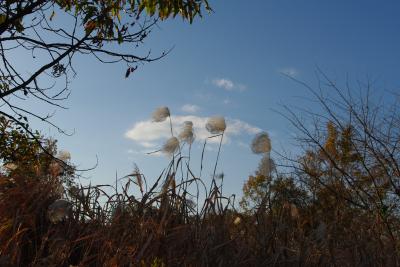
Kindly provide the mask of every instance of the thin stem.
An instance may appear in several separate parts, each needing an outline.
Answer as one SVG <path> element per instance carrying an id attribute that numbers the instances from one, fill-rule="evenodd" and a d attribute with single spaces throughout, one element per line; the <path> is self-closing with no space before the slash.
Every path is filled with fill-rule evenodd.
<path id="1" fill-rule="evenodd" d="M 171 116 L 169 116 L 170 126 L 171 136 L 173 137 L 174 136 L 173 131 L 172 121 Z"/>
<path id="2" fill-rule="evenodd" d="M 200 167 L 199 178 L 201 178 L 202 171 L 203 167 L 203 162 L 205 149 L 207 142 L 207 138 L 206 140 L 205 138 L 203 147 L 201 157 Z"/>
<path id="3" fill-rule="evenodd" d="M 221 148 L 224 135 L 224 131 L 221 135 L 221 137 L 218 150 L 217 157 L 214 168 L 213 175 L 213 180 L 215 184 L 215 176 L 217 165 L 219 160 L 220 152 Z"/>

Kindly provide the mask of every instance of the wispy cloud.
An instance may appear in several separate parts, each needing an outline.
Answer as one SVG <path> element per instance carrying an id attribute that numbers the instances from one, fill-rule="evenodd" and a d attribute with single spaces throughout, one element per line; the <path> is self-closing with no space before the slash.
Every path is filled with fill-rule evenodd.
<path id="1" fill-rule="evenodd" d="M 134 126 L 125 133 L 125 137 L 134 141 L 138 144 L 145 148 L 151 149 L 161 145 L 162 141 L 170 137 L 170 126 L 168 121 L 160 123 L 155 123 L 150 120 L 141 121 L 133 125 Z M 177 136 L 185 120 L 186 121 L 192 121 L 196 138 L 196 140 L 203 140 L 210 136 L 210 134 L 205 127 L 208 117 L 204 117 L 191 115 L 185 116 L 172 116 L 173 128 Z M 261 129 L 238 119 L 227 119 L 227 128 L 225 132 L 225 138 L 224 136 L 225 143 L 229 143 L 231 139 L 243 135 L 253 135 L 259 133 Z M 220 141 L 214 138 L 209 140 L 210 143 L 216 143 Z"/>
<path id="2" fill-rule="evenodd" d="M 278 70 L 278 72 L 279 72 L 286 75 L 293 77 L 295 77 L 299 75 L 299 71 L 295 68 L 291 67 L 286 67 L 288 68 L 283 68 Z"/>
<path id="3" fill-rule="evenodd" d="M 233 90 L 239 91 L 243 91 L 247 89 L 247 86 L 246 86 L 242 84 L 236 83 L 229 79 L 225 78 L 217 78 L 212 81 L 212 82 L 214 85 L 220 88 L 224 89 L 228 91 L 235 91 Z"/>
<path id="4" fill-rule="evenodd" d="M 250 145 L 245 143 L 241 141 L 239 141 L 238 143 L 237 141 L 237 146 L 241 148 L 246 148 L 247 150 L 250 146 Z"/>
<path id="5" fill-rule="evenodd" d="M 227 105 L 231 103 L 231 100 L 229 99 L 224 99 L 223 102 L 223 104 Z"/>
<path id="6" fill-rule="evenodd" d="M 223 88 L 227 90 L 233 90 L 234 86 L 234 84 L 231 80 L 227 79 L 214 79 L 212 83 L 218 87 Z"/>
<path id="7" fill-rule="evenodd" d="M 200 107 L 196 105 L 190 104 L 187 104 L 183 105 L 181 109 L 183 112 L 190 113 L 195 113 L 199 111 Z"/>

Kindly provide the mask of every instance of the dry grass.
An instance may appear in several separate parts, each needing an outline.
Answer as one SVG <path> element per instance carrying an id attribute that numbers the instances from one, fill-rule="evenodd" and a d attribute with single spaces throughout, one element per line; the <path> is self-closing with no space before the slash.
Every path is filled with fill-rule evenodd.
<path id="1" fill-rule="evenodd" d="M 308 151 L 294 161 L 288 174 L 279 173 L 273 164 L 248 181 L 246 189 L 255 204 L 248 211 L 237 210 L 232 196 L 228 197 L 221 194 L 224 178 L 215 174 L 224 133 L 210 137 L 221 137 L 212 180 L 207 189 L 200 175 L 196 176 L 189 167 L 190 157 L 182 157 L 182 147 L 153 185 L 148 185 L 144 175 L 137 169 L 130 175 L 118 180 L 115 185 L 82 186 L 73 182 L 74 173 L 48 154 L 39 152 L 39 148 L 18 132 L 4 127 L 0 144 L 11 151 L 0 150 L 1 158 L 6 163 L 13 163 L 11 170 L 0 172 L 0 266 L 242 266 L 400 266 L 400 225 L 399 188 L 398 129 L 389 128 L 396 136 L 378 144 L 376 140 L 386 140 L 384 134 L 373 132 L 384 127 L 371 127 L 372 131 L 366 132 L 367 123 L 340 128 L 340 124 L 328 123 L 328 131 L 317 133 L 315 138 L 310 132 L 304 132 L 308 139 L 301 139 Z M 49 210 L 57 199 L 67 199 L 71 205 L 60 222 L 52 222 Z M 273 163 L 268 155 L 263 165 Z M 199 194 L 205 195 L 204 201 L 200 201 Z M 50 145 L 52 153 L 56 155 L 56 149 Z M 62 183 L 66 191 L 59 190 Z M 299 120 L 291 120 L 295 125 Z M 368 136 L 366 140 L 359 137 Z M 251 187 L 258 184 L 259 188 Z"/>
<path id="2" fill-rule="evenodd" d="M 67 196 L 73 207 L 67 217 L 61 222 L 53 224 L 47 216 L 48 207 L 60 197 L 58 177 L 52 178 L 44 173 L 26 175 L 27 171 L 18 169 L 0 177 L 0 257 L 2 266 L 212 266 L 358 266 L 395 266 L 399 264 L 398 218 L 392 215 L 390 223 L 395 235 L 389 235 L 385 224 L 372 214 L 351 207 L 346 203 L 327 194 L 326 202 L 312 203 L 306 196 L 298 194 L 295 200 L 290 192 L 287 179 L 277 179 L 268 211 L 261 208 L 252 213 L 239 213 L 220 195 L 220 188 L 213 184 L 208 192 L 206 201 L 200 205 L 198 213 L 196 208 L 198 204 L 188 200 L 187 183 L 197 182 L 193 177 L 180 183 L 175 182 L 172 164 L 170 170 L 160 177 L 155 185 L 147 191 L 143 190 L 144 177 L 138 173 L 124 178 L 126 183 L 120 191 L 111 186 L 69 187 Z M 142 186 L 143 194 L 130 194 L 130 186 Z"/>

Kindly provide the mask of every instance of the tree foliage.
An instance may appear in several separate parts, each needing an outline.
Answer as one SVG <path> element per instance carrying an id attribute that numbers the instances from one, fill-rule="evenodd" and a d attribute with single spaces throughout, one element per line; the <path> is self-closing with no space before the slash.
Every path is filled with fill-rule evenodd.
<path id="1" fill-rule="evenodd" d="M 64 0 L 7 0 L 0 3 L 0 114 L 15 122 L 26 131 L 33 135 L 29 130 L 28 120 L 34 118 L 48 123 L 63 132 L 60 128 L 50 121 L 51 114 L 38 114 L 22 105 L 20 100 L 35 99 L 55 107 L 62 107 L 62 103 L 69 95 L 69 88 L 70 78 L 76 74 L 73 64 L 73 60 L 77 55 L 92 56 L 102 63 L 112 63 L 121 62 L 126 65 L 125 78 L 136 70 L 139 64 L 156 60 L 164 56 L 165 52 L 155 56 L 148 53 L 143 53 L 143 49 L 138 50 L 157 22 L 172 17 L 179 16 L 191 23 L 195 17 L 202 15 L 202 10 L 210 10 L 207 0 L 101 0 L 86 1 Z"/>
<path id="2" fill-rule="evenodd" d="M 382 260 L 382 265 L 398 265 L 400 210 L 399 202 L 400 194 L 399 158 L 400 126 L 399 97 L 396 93 L 385 98 L 386 102 L 377 102 L 371 83 L 357 83 L 362 89 L 359 96 L 350 86 L 351 82 L 346 80 L 345 90 L 319 70 L 318 89 L 298 80 L 293 79 L 308 89 L 323 109 L 318 112 L 302 107 L 298 109 L 285 107 L 286 112 L 282 113 L 294 127 L 301 152 L 294 156 L 281 155 L 281 168 L 276 171 L 276 175 L 268 179 L 257 171 L 255 175 L 249 177 L 243 188 L 243 198 L 241 204 L 257 229 L 255 238 L 260 245 L 273 251 L 279 246 L 283 251 L 278 257 L 289 260 L 294 250 L 285 248 L 301 247 L 298 257 L 313 257 L 308 253 L 313 250 L 319 255 L 319 264 L 326 265 L 354 266 L 373 265 Z"/>
<path id="3" fill-rule="evenodd" d="M 0 171 L 8 173 L 9 175 L 18 174 L 23 176 L 27 179 L 51 180 L 56 179 L 61 184 L 68 187 L 74 183 L 74 167 L 68 163 L 69 160 L 58 156 L 57 147 L 57 141 L 43 138 L 36 130 L 33 136 L 27 132 L 15 122 L 8 120 L 4 117 L 0 117 L 0 160 L 1 166 Z"/>

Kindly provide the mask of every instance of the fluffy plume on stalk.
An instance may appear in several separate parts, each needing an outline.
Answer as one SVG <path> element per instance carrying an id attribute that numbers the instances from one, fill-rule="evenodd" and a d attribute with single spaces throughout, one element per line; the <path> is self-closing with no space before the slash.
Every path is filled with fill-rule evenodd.
<path id="1" fill-rule="evenodd" d="M 136 181 L 138 185 L 141 192 L 142 194 L 144 190 L 143 189 L 143 185 L 142 174 L 141 174 L 139 169 L 137 165 L 135 164 L 134 170 L 130 176 L 132 176 L 136 178 Z"/>
<path id="2" fill-rule="evenodd" d="M 15 164 L 13 163 L 7 163 L 3 165 L 3 167 L 5 170 L 10 172 L 15 170 L 19 167 Z"/>
<path id="3" fill-rule="evenodd" d="M 189 144 L 192 144 L 195 138 L 193 130 L 193 123 L 190 121 L 185 121 L 183 127 L 182 131 L 179 135 L 179 138 L 180 140 Z"/>
<path id="4" fill-rule="evenodd" d="M 213 176 L 212 175 L 214 184 L 215 182 L 215 176 L 218 162 L 220 154 L 222 142 L 223 142 L 224 132 L 226 129 L 226 125 L 224 117 L 220 116 L 215 116 L 209 118 L 206 124 L 206 129 L 212 134 L 221 134 L 217 156 L 214 167 Z"/>
<path id="5" fill-rule="evenodd" d="M 49 206 L 48 211 L 48 217 L 51 222 L 55 224 L 62 221 L 69 213 L 71 209 L 72 204 L 68 201 L 63 199 L 58 199 Z"/>
<path id="6" fill-rule="evenodd" d="M 63 169 L 59 163 L 54 161 L 50 163 L 49 168 L 49 174 L 53 177 L 57 177 L 63 173 Z"/>
<path id="7" fill-rule="evenodd" d="M 241 222 L 241 218 L 240 217 L 236 217 L 233 222 L 235 226 L 236 225 L 239 225 Z"/>
<path id="8" fill-rule="evenodd" d="M 220 116 L 215 116 L 209 118 L 206 124 L 206 129 L 212 134 L 218 134 L 224 132 L 226 128 L 226 125 L 224 117 Z"/>
<path id="9" fill-rule="evenodd" d="M 170 155 L 172 155 L 178 150 L 179 146 L 179 141 L 176 137 L 172 137 L 168 139 L 163 146 L 162 151 L 164 153 Z"/>
<path id="10" fill-rule="evenodd" d="M 265 153 L 269 153 L 271 150 L 271 142 L 268 133 L 264 132 L 260 132 L 262 133 L 257 134 L 253 140 L 251 146 L 253 153 L 258 154 Z"/>
<path id="11" fill-rule="evenodd" d="M 164 121 L 170 116 L 170 112 L 168 107 L 164 106 L 163 107 L 159 107 L 153 112 L 152 117 L 153 121 L 156 122 L 160 122 Z"/>
<path id="12" fill-rule="evenodd" d="M 71 159 L 71 155 L 69 151 L 64 150 L 60 150 L 57 155 L 57 158 L 65 162 L 66 161 L 70 160 Z"/>

